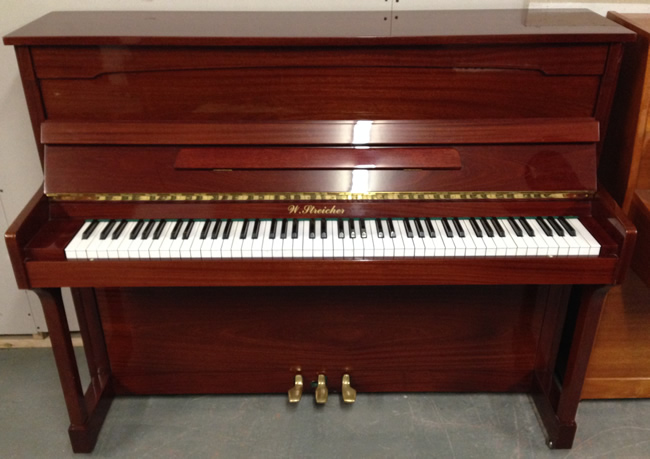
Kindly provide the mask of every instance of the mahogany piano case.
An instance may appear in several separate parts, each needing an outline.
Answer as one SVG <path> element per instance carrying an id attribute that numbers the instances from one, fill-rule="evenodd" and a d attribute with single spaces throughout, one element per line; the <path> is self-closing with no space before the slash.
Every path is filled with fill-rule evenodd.
<path id="1" fill-rule="evenodd" d="M 332 391 L 352 403 L 355 393 L 404 391 L 525 392 L 533 394 L 551 447 L 570 448 L 576 430 L 575 414 L 604 294 L 625 274 L 635 230 L 608 195 L 597 188 L 596 167 L 616 83 L 623 42 L 635 39 L 633 33 L 589 11 L 483 11 L 405 12 L 394 18 L 381 12 L 311 13 L 228 13 L 82 12 L 50 14 L 5 37 L 5 43 L 15 47 L 45 176 L 44 185 L 5 235 L 20 288 L 34 289 L 42 299 L 71 422 L 70 435 L 74 451 L 91 451 L 114 394 L 287 393 L 292 403 L 312 392 L 321 404 Z M 72 287 L 92 381 L 85 393 L 80 384 L 58 289 Z"/>

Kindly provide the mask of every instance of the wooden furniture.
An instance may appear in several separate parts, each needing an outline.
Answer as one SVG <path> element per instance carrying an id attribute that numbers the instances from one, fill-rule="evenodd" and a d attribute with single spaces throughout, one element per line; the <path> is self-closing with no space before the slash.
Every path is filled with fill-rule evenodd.
<path id="1" fill-rule="evenodd" d="M 44 189 L 37 193 L 5 236 L 19 286 L 38 292 L 45 311 L 71 423 L 69 431 L 74 451 L 91 451 L 114 394 L 285 393 L 295 402 L 302 392 L 315 392 L 317 403 L 326 400 L 326 386 L 351 401 L 354 392 L 422 391 L 497 391 L 533 393 L 551 448 L 570 448 L 576 431 L 575 415 L 603 298 L 611 285 L 620 282 L 628 264 L 636 231 L 611 198 L 597 189 L 596 164 L 616 83 L 623 43 L 634 39 L 633 33 L 588 11 L 514 11 L 406 12 L 393 19 L 378 13 L 52 13 L 3 38 L 15 46 L 33 126 L 45 167 Z M 321 258 L 159 259 L 69 259 L 66 248 L 87 219 L 300 219 L 351 218 L 359 225 L 366 218 L 373 237 L 375 219 L 424 217 L 428 222 L 466 224 L 476 217 L 532 217 L 575 216 L 600 245 L 596 256 L 496 256 L 448 246 L 445 256 L 398 257 L 387 244 L 385 254 Z M 82 391 L 58 288 L 72 287 L 92 380 L 89 389 Z"/>
<path id="2" fill-rule="evenodd" d="M 621 76 L 612 111 L 612 121 L 608 134 L 599 172 L 602 182 L 632 220 L 639 232 L 632 264 L 634 269 L 623 284 L 614 288 L 606 300 L 602 318 L 588 370 L 582 398 L 625 398 L 650 397 L 650 344 L 647 331 L 650 326 L 650 231 L 650 210 L 648 197 L 650 192 L 650 133 L 648 113 L 650 102 L 650 71 L 648 65 L 648 48 L 650 40 L 650 15 L 609 13 L 609 18 L 635 31 L 639 38 L 626 46 L 621 69 Z"/>

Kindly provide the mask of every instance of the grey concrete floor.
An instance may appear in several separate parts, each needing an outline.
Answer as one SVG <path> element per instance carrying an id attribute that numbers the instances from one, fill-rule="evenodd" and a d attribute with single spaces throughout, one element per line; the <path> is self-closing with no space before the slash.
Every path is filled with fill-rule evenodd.
<path id="1" fill-rule="evenodd" d="M 214 396 L 124 397 L 114 400 L 92 456 L 126 458 L 274 458 L 279 457 L 302 458 L 393 458 L 428 457 L 451 458 L 650 458 L 650 400 L 622 401 L 582 401 L 578 414 L 578 433 L 573 449 L 551 451 L 545 446 L 543 434 L 529 396 L 516 394 L 360 394 L 355 405 L 344 406 L 333 393 L 325 406 L 315 406 L 311 397 L 304 398 L 297 406 L 289 405 L 284 396 Z M 0 349 L 0 458 L 54 458 L 83 457 L 72 454 L 67 435 L 68 420 L 50 349 Z"/>

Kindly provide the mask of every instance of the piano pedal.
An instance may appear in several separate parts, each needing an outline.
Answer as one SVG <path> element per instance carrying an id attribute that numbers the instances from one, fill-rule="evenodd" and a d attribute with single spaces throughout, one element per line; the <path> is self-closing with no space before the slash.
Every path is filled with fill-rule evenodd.
<path id="1" fill-rule="evenodd" d="M 298 403 L 301 399 L 303 391 L 303 379 L 301 375 L 296 375 L 294 385 L 288 392 L 288 399 L 290 403 Z"/>
<path id="2" fill-rule="evenodd" d="M 344 374 L 342 378 L 342 390 L 341 390 L 343 402 L 351 404 L 355 402 L 356 400 L 357 391 L 351 387 L 350 376 L 349 374 Z"/>
<path id="3" fill-rule="evenodd" d="M 328 389 L 326 383 L 327 379 L 325 375 L 319 373 L 318 377 L 317 384 L 315 392 L 315 400 L 317 404 L 324 404 L 327 402 L 328 394 Z"/>

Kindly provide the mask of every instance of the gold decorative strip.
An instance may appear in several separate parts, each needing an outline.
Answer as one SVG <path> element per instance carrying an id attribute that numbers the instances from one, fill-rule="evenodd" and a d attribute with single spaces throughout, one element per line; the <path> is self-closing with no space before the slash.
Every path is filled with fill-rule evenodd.
<path id="1" fill-rule="evenodd" d="M 138 202 L 210 202 L 214 201 L 225 202 L 321 201 L 339 201 L 420 200 L 424 201 L 435 200 L 447 201 L 462 200 L 511 200 L 532 199 L 551 200 L 572 199 L 586 199 L 591 197 L 593 193 L 583 190 L 576 191 L 461 191 L 419 192 L 373 192 L 363 193 L 341 192 L 299 192 L 253 193 L 240 192 L 230 193 L 47 193 L 48 197 L 55 201 L 92 201 L 115 202 L 133 201 Z"/>

